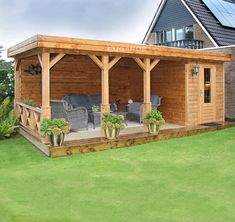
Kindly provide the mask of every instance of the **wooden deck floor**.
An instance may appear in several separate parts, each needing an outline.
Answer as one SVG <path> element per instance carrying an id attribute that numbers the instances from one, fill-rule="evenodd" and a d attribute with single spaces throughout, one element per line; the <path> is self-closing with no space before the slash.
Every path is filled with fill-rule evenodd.
<path id="1" fill-rule="evenodd" d="M 194 135 L 205 132 L 219 130 L 235 126 L 235 123 L 224 122 L 219 126 L 209 126 L 211 127 L 206 126 L 186 127 L 171 129 L 164 129 L 160 131 L 159 135 L 152 135 L 144 132 L 140 133 L 122 135 L 118 139 L 114 140 L 108 140 L 102 137 L 97 138 L 87 139 L 68 141 L 65 142 L 63 147 L 49 147 L 49 157 L 61 157 L 70 155 L 75 154 L 93 152 L 106 150 L 133 146 L 147 143 L 175 138 Z"/>

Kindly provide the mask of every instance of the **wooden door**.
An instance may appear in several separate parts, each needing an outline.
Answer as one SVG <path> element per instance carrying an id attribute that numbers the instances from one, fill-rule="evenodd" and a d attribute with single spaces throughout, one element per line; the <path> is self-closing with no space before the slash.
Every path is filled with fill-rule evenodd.
<path id="1" fill-rule="evenodd" d="M 199 123 L 201 124 L 206 123 L 215 122 L 216 118 L 215 112 L 216 108 L 216 70 L 215 66 L 211 65 L 202 65 L 200 66 L 199 79 L 199 89 L 200 87 L 199 95 L 200 99 L 198 100 L 200 101 L 199 108 Z"/>

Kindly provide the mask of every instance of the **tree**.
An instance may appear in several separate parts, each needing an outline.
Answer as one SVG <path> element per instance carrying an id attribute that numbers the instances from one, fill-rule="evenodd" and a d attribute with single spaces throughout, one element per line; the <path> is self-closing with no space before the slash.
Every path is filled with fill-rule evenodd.
<path id="1" fill-rule="evenodd" d="M 1 60 L 1 55 L 2 51 L 4 51 L 3 45 L 2 47 L 0 44 L 0 58 Z"/>
<path id="2" fill-rule="evenodd" d="M 1 45 L 0 47 L 0 102 L 8 96 L 11 98 L 15 97 L 14 96 L 14 75 L 13 62 L 8 62 L 2 59 L 1 58 L 2 58 L 1 54 L 4 49 Z"/>

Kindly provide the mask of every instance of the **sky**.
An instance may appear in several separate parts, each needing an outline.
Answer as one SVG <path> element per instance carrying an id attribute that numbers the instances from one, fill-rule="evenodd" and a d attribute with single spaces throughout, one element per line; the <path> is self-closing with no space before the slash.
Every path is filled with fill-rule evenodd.
<path id="1" fill-rule="evenodd" d="M 0 44 L 6 49 L 28 38 L 37 34 L 72 37 L 88 39 L 107 40 L 112 41 L 136 43 L 141 43 L 142 40 L 150 24 L 157 9 L 160 0 L 74 0 L 0 0 Z M 3 54 L 3 58 L 6 59 L 6 50 Z"/>

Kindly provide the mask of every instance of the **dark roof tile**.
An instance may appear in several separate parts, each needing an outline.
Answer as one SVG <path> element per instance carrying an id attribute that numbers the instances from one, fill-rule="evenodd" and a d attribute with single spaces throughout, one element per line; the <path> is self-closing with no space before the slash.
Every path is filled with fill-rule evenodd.
<path id="1" fill-rule="evenodd" d="M 207 31 L 209 32 L 211 36 L 216 42 L 219 46 L 234 45 L 235 43 L 235 28 L 232 28 L 221 25 L 221 24 L 213 14 L 202 1 L 203 0 L 184 0 L 185 2 L 199 20 Z M 235 0 L 226 0 L 230 2 L 235 3 Z"/>

